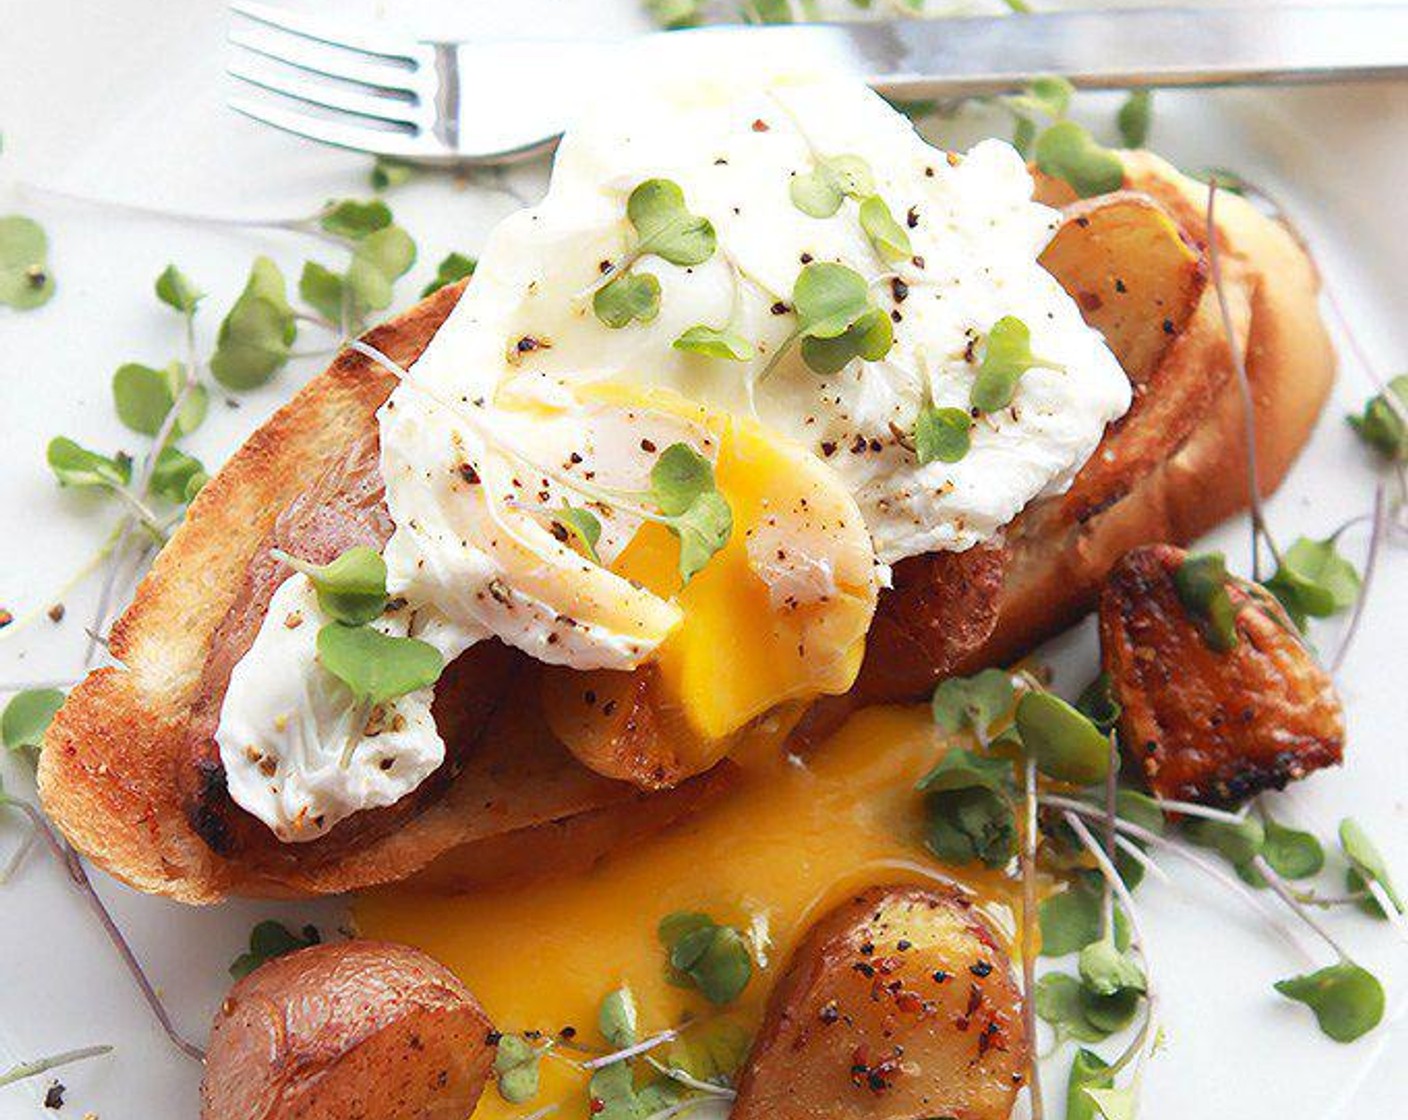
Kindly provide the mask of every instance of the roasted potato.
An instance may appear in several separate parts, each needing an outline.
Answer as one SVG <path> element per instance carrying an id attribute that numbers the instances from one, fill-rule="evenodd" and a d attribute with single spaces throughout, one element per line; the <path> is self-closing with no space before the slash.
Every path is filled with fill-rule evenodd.
<path id="1" fill-rule="evenodd" d="M 1078 522 L 1085 521 L 1125 496 L 1138 479 L 1182 445 L 1231 371 L 1223 344 L 1211 349 L 1208 344 L 1221 342 L 1220 318 L 1202 252 L 1161 205 L 1145 194 L 1123 191 L 1071 204 L 1064 209 L 1062 223 L 1040 260 L 1077 302 L 1087 323 L 1100 332 L 1132 382 L 1133 398 L 1129 412 L 1113 423 L 1063 501 L 1065 515 Z"/>
<path id="2" fill-rule="evenodd" d="M 1224 652 L 1214 649 L 1180 598 L 1173 578 L 1186 553 L 1168 544 L 1131 549 L 1111 572 L 1099 602 L 1099 625 L 1103 666 L 1122 711 L 1118 728 L 1126 753 L 1158 797 L 1229 805 L 1341 761 L 1344 737 L 1343 713 L 1333 683 L 1275 603 L 1230 584 L 1227 590 L 1235 612 L 1236 644 Z"/>
<path id="3" fill-rule="evenodd" d="M 466 1120 L 482 1093 L 494 1059 L 496 1039 L 486 1015 L 460 981 L 442 965 L 415 949 L 385 942 L 353 941 L 312 947 L 269 962 L 234 985 L 215 1018 L 201 1091 L 203 1120 Z"/>
<path id="4" fill-rule="evenodd" d="M 731 1120 L 911 1120 L 922 1117 L 960 1117 L 964 1120 L 1007 1120 L 1030 1062 L 1019 993 L 1007 954 L 963 896 L 921 886 L 875 887 L 844 902 L 820 919 L 798 946 L 774 993 L 740 1081 Z"/>

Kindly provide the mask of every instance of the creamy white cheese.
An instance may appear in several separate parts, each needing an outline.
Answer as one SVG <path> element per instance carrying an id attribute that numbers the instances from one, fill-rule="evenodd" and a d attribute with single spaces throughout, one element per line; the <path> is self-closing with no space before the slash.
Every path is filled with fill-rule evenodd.
<path id="1" fill-rule="evenodd" d="M 282 841 L 299 842 L 315 839 L 354 811 L 394 804 L 417 787 L 443 763 L 445 748 L 431 714 L 432 689 L 418 690 L 369 713 L 356 704 L 349 690 L 316 662 L 316 637 L 327 618 L 320 611 L 312 585 L 304 575 L 294 574 L 278 587 L 252 647 L 234 668 L 215 735 L 233 801 L 268 825 Z M 388 634 L 405 635 L 406 622 L 391 614 L 373 624 Z"/>

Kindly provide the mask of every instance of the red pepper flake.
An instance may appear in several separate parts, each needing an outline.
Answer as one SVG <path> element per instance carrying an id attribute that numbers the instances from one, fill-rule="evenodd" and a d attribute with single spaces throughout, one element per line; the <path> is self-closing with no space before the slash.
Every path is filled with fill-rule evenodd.
<path id="1" fill-rule="evenodd" d="M 752 124 L 752 131 L 760 133 L 770 131 L 770 127 L 765 121 L 758 117 Z"/>
<path id="2" fill-rule="evenodd" d="M 465 482 L 471 485 L 476 485 L 480 483 L 480 477 L 475 467 L 470 463 L 463 463 L 457 469 L 460 476 Z"/>
<path id="3" fill-rule="evenodd" d="M 606 1108 L 605 1101 L 601 1098 L 593 1096 L 590 1100 L 589 1107 L 591 1114 L 594 1115 L 601 1113 Z"/>
<path id="4" fill-rule="evenodd" d="M 4 628 L 12 623 L 14 619 L 12 612 L 7 609 L 0 608 L 0 628 Z"/>

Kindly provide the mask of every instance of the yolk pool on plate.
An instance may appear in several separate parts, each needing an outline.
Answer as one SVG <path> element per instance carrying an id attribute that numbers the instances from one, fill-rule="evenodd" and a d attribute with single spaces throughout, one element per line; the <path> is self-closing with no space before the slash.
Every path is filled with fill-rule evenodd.
<path id="1" fill-rule="evenodd" d="M 811 921 L 851 891 L 876 884 L 947 879 L 921 847 L 922 810 L 914 784 L 943 754 L 944 744 L 926 707 L 863 710 L 806 762 L 780 752 L 781 735 L 761 736 L 737 756 L 742 772 L 733 788 L 680 825 L 613 854 L 590 872 L 571 878 L 542 877 L 464 896 L 425 896 L 403 886 L 376 892 L 358 900 L 354 915 L 361 934 L 417 945 L 454 969 L 479 999 L 498 1029 L 507 1032 L 538 1030 L 550 1037 L 571 1026 L 578 1044 L 601 1049 L 595 1018 L 602 996 L 628 983 L 639 1005 L 641 1038 L 687 1019 L 720 1015 L 698 993 L 669 984 L 655 928 L 660 918 L 677 910 L 698 910 L 753 934 L 760 946 L 751 983 L 726 1013 L 751 1032 L 760 1020 L 771 985 Z M 568 1107 L 583 1094 L 587 1074 L 551 1056 L 542 1063 L 542 1091 L 529 1105 L 509 1105 L 489 1086 L 476 1112 L 476 1120 L 516 1117 L 560 1099 Z M 965 867 L 963 881 L 1002 931 L 1011 932 L 1009 887 L 999 875 Z"/>

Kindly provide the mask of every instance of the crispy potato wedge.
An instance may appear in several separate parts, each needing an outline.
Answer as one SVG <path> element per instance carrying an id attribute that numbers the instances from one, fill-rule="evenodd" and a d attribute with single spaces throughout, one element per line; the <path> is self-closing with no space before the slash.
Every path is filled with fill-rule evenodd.
<path id="1" fill-rule="evenodd" d="M 965 1120 L 1007 1120 L 1030 1061 L 1018 990 L 1007 955 L 963 895 L 915 886 L 875 887 L 846 901 L 820 919 L 797 948 L 778 985 L 742 1075 L 731 1120 L 908 1120 L 923 1117 L 961 1117 Z"/>
<path id="2" fill-rule="evenodd" d="M 355 941 L 317 946 L 271 961 L 235 984 L 215 1018 L 201 1090 L 203 1120 L 462 1120 L 470 1114 L 483 1091 L 496 1049 L 490 1021 L 469 992 L 449 970 L 418 950 L 385 942 Z"/>
<path id="3" fill-rule="evenodd" d="M 1232 804 L 1342 760 L 1344 729 L 1342 708 L 1333 684 L 1278 607 L 1230 585 L 1238 642 L 1225 653 L 1211 647 L 1179 598 L 1173 577 L 1186 553 L 1171 545 L 1153 545 L 1132 549 L 1112 571 L 1101 596 L 1099 614 L 1102 662 L 1122 711 L 1119 729 L 1126 751 L 1156 796 L 1214 804 Z"/>
<path id="4" fill-rule="evenodd" d="M 1187 341 L 1195 319 L 1221 327 L 1202 251 L 1190 243 L 1171 215 L 1148 195 L 1125 191 L 1070 204 L 1064 211 L 1062 223 L 1040 260 L 1077 302 L 1087 323 L 1101 333 L 1131 380 L 1134 396 L 1128 413 L 1111 425 L 1063 501 L 1063 513 L 1077 522 L 1085 521 L 1128 494 L 1136 480 L 1181 447 L 1231 370 L 1225 361 L 1211 361 Z"/>

